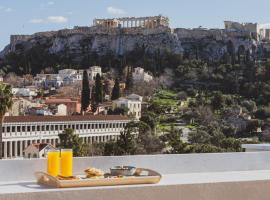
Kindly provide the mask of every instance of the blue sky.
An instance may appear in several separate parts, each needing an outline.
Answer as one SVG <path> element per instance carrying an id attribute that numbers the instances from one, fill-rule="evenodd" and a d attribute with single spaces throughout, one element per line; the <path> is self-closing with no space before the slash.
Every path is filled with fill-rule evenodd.
<path id="1" fill-rule="evenodd" d="M 264 24 L 270 22 L 270 11 L 269 13 L 270 4 L 270 0 L 203 0 L 0 0 L 0 50 L 9 43 L 9 36 L 12 34 L 30 34 L 41 31 L 54 30 L 65 28 L 70 28 L 76 25 L 91 25 L 94 18 L 130 16 L 145 16 L 162 14 L 166 16 L 170 17 L 170 22 L 172 27 L 178 27 L 191 28 L 201 26 L 209 28 L 222 28 L 224 20 L 234 20 L 242 22 L 256 22 Z"/>

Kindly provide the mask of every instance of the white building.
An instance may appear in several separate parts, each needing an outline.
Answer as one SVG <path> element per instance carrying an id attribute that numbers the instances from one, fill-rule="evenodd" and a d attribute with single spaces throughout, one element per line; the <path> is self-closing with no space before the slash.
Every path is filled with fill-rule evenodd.
<path id="1" fill-rule="evenodd" d="M 77 81 L 81 81 L 82 79 L 82 74 L 80 73 L 77 72 L 79 71 L 72 69 L 63 69 L 58 71 L 58 75 L 62 78 L 64 86 L 65 85 L 69 85 Z"/>
<path id="2" fill-rule="evenodd" d="M 61 104 L 57 105 L 57 110 L 56 115 L 65 116 L 67 115 L 67 106 L 64 104 Z"/>
<path id="3" fill-rule="evenodd" d="M 128 110 L 128 115 L 132 116 L 136 119 L 139 120 L 141 116 L 141 111 L 142 97 L 138 95 L 134 94 L 132 94 L 124 98 L 122 97 L 118 99 L 113 101 L 113 108 L 127 108 Z"/>
<path id="4" fill-rule="evenodd" d="M 23 152 L 23 157 L 26 158 L 38 158 L 47 157 L 47 154 L 49 150 L 55 150 L 56 148 L 50 144 L 44 143 L 38 143 L 36 144 L 30 144 Z"/>
<path id="5" fill-rule="evenodd" d="M 91 81 L 95 80 L 97 74 L 101 74 L 99 75 L 102 76 L 102 70 L 100 66 L 93 66 L 88 69 L 90 70 L 87 70 L 89 79 Z"/>
<path id="6" fill-rule="evenodd" d="M 77 70 L 71 69 L 61 69 L 63 70 L 59 70 L 58 73 L 61 77 L 65 77 L 70 76 L 76 74 L 77 74 Z"/>
<path id="7" fill-rule="evenodd" d="M 37 87 L 52 88 L 50 87 L 58 88 L 62 86 L 63 86 L 64 82 L 63 83 L 63 79 L 60 75 L 56 74 L 37 74 L 35 78 L 35 86 Z"/>
<path id="8" fill-rule="evenodd" d="M 153 80 L 153 77 L 149 74 L 146 72 L 144 72 L 144 69 L 139 67 L 137 67 L 136 69 L 135 67 L 133 74 L 132 74 L 134 82 L 149 82 Z"/>
<path id="9" fill-rule="evenodd" d="M 25 97 L 32 97 L 37 96 L 37 91 L 33 89 L 29 88 L 12 88 L 12 94 L 15 96 L 20 97 L 18 96 Z"/>
<path id="10" fill-rule="evenodd" d="M 10 117 L 11 116 L 15 116 L 24 115 L 26 113 L 28 109 L 32 107 L 36 107 L 40 105 L 39 103 L 32 102 L 31 100 L 21 97 L 15 97 L 17 98 L 13 98 L 13 103 L 11 108 L 9 112 Z"/>
<path id="11" fill-rule="evenodd" d="M 79 137 L 83 138 L 84 143 L 104 142 L 118 138 L 121 132 L 130 120 L 127 117 L 118 115 L 75 115 L 73 116 L 9 116 L 5 117 L 3 125 L 3 158 L 12 158 L 23 157 L 23 150 L 31 144 L 36 143 L 48 143 L 54 146 L 60 141 L 58 135 L 62 133 L 67 128 L 72 128 Z"/>

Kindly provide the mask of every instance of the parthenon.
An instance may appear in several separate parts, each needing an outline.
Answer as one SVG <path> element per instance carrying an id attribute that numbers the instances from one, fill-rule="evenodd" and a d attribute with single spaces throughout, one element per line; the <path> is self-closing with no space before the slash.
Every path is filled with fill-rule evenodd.
<path id="1" fill-rule="evenodd" d="M 161 15 L 158 16 L 144 17 L 125 17 L 121 18 L 103 19 L 94 19 L 93 24 L 93 26 L 100 26 L 110 28 L 115 28 L 119 27 L 124 28 L 141 27 L 146 28 L 155 28 L 161 26 L 169 27 L 169 18 Z"/>

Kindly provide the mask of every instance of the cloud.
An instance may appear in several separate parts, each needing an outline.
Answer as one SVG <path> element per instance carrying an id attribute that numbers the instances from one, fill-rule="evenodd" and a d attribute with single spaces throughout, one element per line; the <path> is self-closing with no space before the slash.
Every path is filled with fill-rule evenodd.
<path id="1" fill-rule="evenodd" d="M 107 7 L 107 12 L 112 15 L 122 15 L 127 13 L 122 9 L 120 9 L 115 7 L 109 6 L 111 7 Z"/>
<path id="2" fill-rule="evenodd" d="M 42 19 L 32 19 L 28 21 L 31 23 L 43 23 L 45 21 Z"/>
<path id="3" fill-rule="evenodd" d="M 54 5 L 56 3 L 54 1 L 50 1 L 49 0 L 48 5 Z"/>
<path id="4" fill-rule="evenodd" d="M 33 19 L 29 20 L 29 23 L 39 24 L 42 23 L 66 23 L 68 20 L 69 19 L 63 16 L 48 16 L 48 17 L 44 19 L 38 18 Z"/>
<path id="5" fill-rule="evenodd" d="M 9 7 L 5 7 L 0 5 L 0 11 L 8 12 L 12 12 L 16 10 L 14 9 Z"/>
<path id="6" fill-rule="evenodd" d="M 65 17 L 63 16 L 49 16 L 47 19 L 48 22 L 51 23 L 65 23 L 69 20 Z"/>
<path id="7" fill-rule="evenodd" d="M 11 8 L 5 8 L 5 12 L 11 12 L 15 10 Z"/>

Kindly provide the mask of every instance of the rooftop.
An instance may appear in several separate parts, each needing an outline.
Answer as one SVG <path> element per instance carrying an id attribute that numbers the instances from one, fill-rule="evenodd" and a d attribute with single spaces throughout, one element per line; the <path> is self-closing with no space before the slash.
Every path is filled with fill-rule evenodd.
<path id="1" fill-rule="evenodd" d="M 78 103 L 78 100 L 75 100 L 67 98 L 48 98 L 50 99 L 46 99 L 45 102 L 47 104 L 53 104 L 68 103 Z"/>
<path id="2" fill-rule="evenodd" d="M 18 200 L 33 199 L 45 200 L 52 199 L 64 199 L 70 200 L 78 199 L 82 200 L 92 198 L 90 199 L 115 200 L 163 200 L 161 199 L 176 200 L 182 199 L 189 200 L 229 200 L 268 200 L 270 193 L 269 189 L 270 185 L 270 152 L 251 152 L 249 153 L 221 153 L 208 154 L 158 155 L 107 157 L 98 157 L 74 158 L 74 174 L 81 174 L 86 167 L 93 166 L 108 171 L 109 168 L 116 165 L 131 165 L 155 170 L 162 174 L 162 178 L 160 183 L 153 185 L 140 185 L 120 186 L 98 187 L 73 188 L 61 189 L 47 187 L 36 184 L 33 175 L 33 171 L 46 171 L 46 160 L 42 159 L 22 160 L 4 160 L 0 161 L 0 199 L 14 199 Z"/>
<path id="3" fill-rule="evenodd" d="M 120 115 L 74 115 L 70 116 L 8 116 L 4 118 L 4 123 L 8 123 L 25 122 L 44 122 L 44 121 L 48 122 L 52 122 L 59 121 L 59 122 L 64 121 L 104 121 L 123 120 L 128 120 L 128 117 Z"/>
<path id="4" fill-rule="evenodd" d="M 46 143 L 32 143 L 34 144 L 29 145 L 34 147 L 40 151 L 42 150 L 49 145 L 50 146 L 54 148 L 56 147 L 54 147 L 50 144 Z"/>

